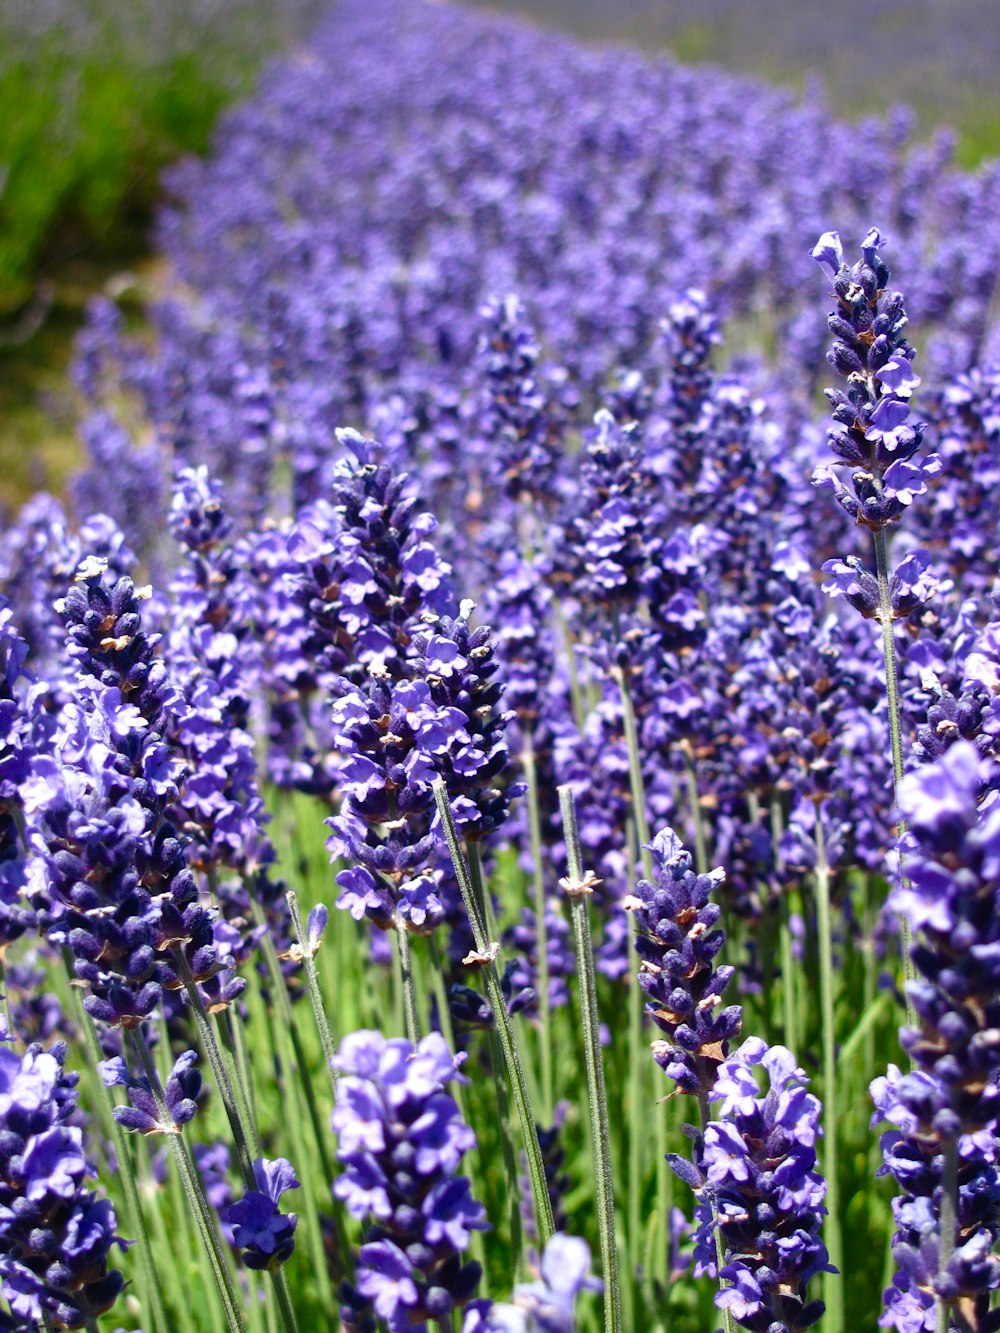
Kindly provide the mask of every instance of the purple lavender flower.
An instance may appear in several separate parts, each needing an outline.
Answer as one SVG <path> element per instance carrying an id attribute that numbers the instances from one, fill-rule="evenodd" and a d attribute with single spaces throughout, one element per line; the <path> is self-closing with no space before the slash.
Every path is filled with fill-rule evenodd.
<path id="1" fill-rule="evenodd" d="M 456 1076 L 458 1063 L 439 1034 L 433 1032 L 414 1046 L 406 1040 L 388 1040 L 374 1032 L 358 1032 L 343 1039 L 335 1063 L 340 1072 L 332 1123 L 339 1140 L 338 1155 L 344 1167 L 333 1188 L 352 1216 L 370 1221 L 356 1267 L 355 1288 L 394 1333 L 446 1316 L 472 1299 L 481 1274 L 478 1263 L 461 1261 L 472 1231 L 486 1229 L 484 1208 L 472 1196 L 468 1180 L 456 1173 L 462 1158 L 476 1140 L 445 1087 Z"/>
<path id="2" fill-rule="evenodd" d="M 85 1182 L 97 1174 L 83 1154 L 82 1130 L 68 1123 L 77 1110 L 76 1076 L 64 1073 L 65 1045 L 58 1042 L 48 1053 L 35 1044 L 18 1057 L 6 1040 L 0 1048 L 0 1290 L 23 1328 L 44 1324 L 67 1329 L 82 1328 L 110 1309 L 125 1285 L 121 1274 L 107 1265 L 112 1244 L 127 1245 L 116 1234 L 116 1218 L 111 1204 L 86 1189 Z"/>
<path id="3" fill-rule="evenodd" d="M 564 542 L 562 565 L 577 595 L 609 617 L 633 611 L 642 594 L 644 573 L 649 559 L 649 542 L 652 535 L 651 504 L 654 479 L 643 464 L 642 436 L 637 425 L 619 427 L 609 413 L 602 410 L 595 418 L 595 430 L 583 465 L 577 515 L 570 521 Z"/>
<path id="4" fill-rule="evenodd" d="M 708 899 L 725 877 L 721 868 L 703 876 L 694 874 L 690 855 L 670 828 L 662 830 L 649 845 L 656 864 L 654 882 L 641 881 L 625 904 L 634 913 L 636 928 L 635 947 L 641 958 L 639 982 L 647 997 L 646 1012 L 668 1037 L 653 1044 L 654 1057 L 681 1092 L 704 1097 L 713 1084 L 717 1067 L 726 1059 L 729 1042 L 739 1034 L 743 1015 L 739 1006 L 717 1009 L 735 971 L 731 966 L 715 967 L 714 960 L 725 942 L 725 934 L 718 926 L 720 908 Z"/>
<path id="5" fill-rule="evenodd" d="M 455 819 L 465 840 L 478 842 L 506 822 L 512 799 L 523 792 L 523 785 L 505 782 L 508 752 L 504 734 L 513 714 L 500 706 L 505 687 L 497 677 L 496 644 L 488 625 L 473 629 L 468 621 L 472 604 L 464 604 L 459 618 L 444 618 L 413 636 L 414 670 L 429 686 L 431 698 L 443 717 L 460 723 L 446 744 L 432 750 L 432 763 L 437 775 L 444 780 Z"/>
<path id="6" fill-rule="evenodd" d="M 183 848 L 165 814 L 177 794 L 171 755 L 162 738 L 175 697 L 143 631 L 134 589 L 127 577 L 108 587 L 103 581 L 104 561 L 86 562 L 65 604 L 72 653 L 80 665 L 76 702 L 65 706 L 52 754 L 37 757 L 25 789 L 25 809 L 32 852 L 30 892 L 49 940 L 72 951 L 76 977 L 85 984 L 87 1012 L 109 1025 L 135 1026 L 154 1011 L 163 989 L 179 989 L 179 951 L 197 983 L 214 979 L 221 966 L 213 937 L 213 916 L 200 903 Z"/>
<path id="7" fill-rule="evenodd" d="M 944 1180 L 944 1159 L 937 1141 L 922 1134 L 919 1119 L 898 1096 L 904 1076 L 895 1065 L 890 1065 L 886 1076 L 875 1079 L 870 1089 L 875 1108 L 871 1124 L 890 1124 L 879 1140 L 884 1162 L 877 1174 L 893 1176 L 899 1190 L 892 1202 L 894 1223 L 893 1254 L 897 1266 L 890 1286 L 884 1291 L 880 1327 L 896 1329 L 898 1333 L 922 1333 L 935 1327 L 937 1295 L 973 1313 L 976 1326 L 992 1333 L 997 1321 L 987 1314 L 991 1292 L 1000 1282 L 1000 1266 L 991 1253 L 1000 1234 L 1000 1179 L 998 1175 L 996 1140 L 992 1130 L 960 1137 L 957 1146 L 957 1245 L 944 1273 L 940 1269 L 940 1201 Z M 915 1082 L 923 1081 L 932 1094 L 932 1080 L 911 1071 L 908 1101 L 912 1099 Z"/>
<path id="8" fill-rule="evenodd" d="M 105 1087 L 121 1086 L 125 1088 L 130 1105 L 126 1107 L 116 1107 L 113 1118 L 127 1129 L 148 1136 L 158 1134 L 179 1134 L 184 1126 L 193 1119 L 197 1111 L 197 1099 L 201 1090 L 201 1074 L 197 1067 L 198 1054 L 190 1049 L 177 1058 L 162 1092 L 170 1118 L 166 1124 L 161 1119 L 153 1092 L 146 1077 L 133 1077 L 122 1057 L 113 1057 L 100 1063 L 98 1070 Z"/>
<path id="9" fill-rule="evenodd" d="M 514 498 L 523 495 L 546 502 L 561 450 L 561 420 L 548 399 L 538 371 L 540 348 L 517 296 L 510 295 L 500 299 L 490 299 L 479 312 L 485 326 L 479 342 L 478 359 L 485 386 L 481 425 L 485 459 L 507 493 Z"/>
<path id="10" fill-rule="evenodd" d="M 555 654 L 552 630 L 548 622 L 548 611 L 552 595 L 544 580 L 551 574 L 547 562 L 539 558 L 528 560 L 515 551 L 508 550 L 501 554 L 498 564 L 498 577 L 487 595 L 485 613 L 495 632 L 497 652 L 502 664 L 506 703 L 516 715 L 518 728 L 532 731 L 536 725 L 546 686 L 553 673 Z"/>
<path id="11" fill-rule="evenodd" d="M 932 1082 L 920 1081 L 910 1101 L 907 1081 L 897 1090 L 901 1101 L 918 1117 L 923 1131 L 942 1141 L 985 1128 L 1000 1115 L 1000 1093 L 993 1078 L 1000 1070 L 1000 1055 L 991 1036 L 1000 1026 L 1000 973 L 993 955 L 1000 942 L 1000 922 L 994 909 L 1000 868 L 1000 812 L 977 808 L 986 776 L 974 746 L 959 740 L 937 761 L 905 776 L 898 801 L 910 828 L 903 845 L 908 878 L 893 889 L 888 906 L 908 919 L 919 939 L 912 953 L 919 977 L 907 987 L 921 1029 L 904 1029 L 900 1038 L 916 1070 Z"/>
<path id="12" fill-rule="evenodd" d="M 815 246 L 812 257 L 829 270 L 838 307 L 827 320 L 836 340 L 827 360 L 847 382 L 847 391 L 826 390 L 833 409 L 833 423 L 826 435 L 838 462 L 819 466 L 813 478 L 817 485 L 831 489 L 847 513 L 859 523 L 877 532 L 899 517 L 912 500 L 927 490 L 927 479 L 940 473 L 941 463 L 937 456 L 919 457 L 924 426 L 909 423 L 909 399 L 920 381 L 911 368 L 915 352 L 902 334 L 908 322 L 901 295 L 888 289 L 889 271 L 879 253 L 884 241 L 877 229 L 871 229 L 861 243 L 862 258 L 851 268 L 845 263 L 838 234 L 826 233 Z M 852 468 L 852 491 L 845 487 L 836 469 Z"/>
<path id="13" fill-rule="evenodd" d="M 221 488 L 201 468 L 182 470 L 177 479 L 168 523 L 189 559 L 172 583 L 173 623 L 168 648 L 171 676 L 183 697 L 172 712 L 169 740 L 185 762 L 177 799 L 170 808 L 169 818 L 188 839 L 188 862 L 212 881 L 225 922 L 238 933 L 233 951 L 236 963 L 243 962 L 258 940 L 251 897 L 262 905 L 280 953 L 290 936 L 283 886 L 268 873 L 276 858 L 266 827 L 268 819 L 259 789 L 253 739 L 249 731 L 250 700 L 259 675 L 257 651 L 251 640 L 249 579 L 231 540 L 232 523 L 221 501 Z"/>
<path id="14" fill-rule="evenodd" d="M 25 851 L 19 821 L 23 818 L 20 793 L 30 771 L 31 758 L 41 739 L 36 696 L 29 692 L 30 678 L 24 666 L 28 647 L 13 625 L 10 605 L 0 597 L 0 952 L 35 925 L 34 915 L 21 893 L 25 885 Z"/>
<path id="15" fill-rule="evenodd" d="M 788 1050 L 750 1037 L 720 1066 L 709 1099 L 715 1115 L 697 1141 L 694 1164 L 671 1154 L 670 1160 L 676 1172 L 696 1189 L 702 1221 L 695 1243 L 702 1269 L 716 1270 L 714 1232 L 721 1235 L 724 1261 L 720 1274 L 726 1284 L 716 1295 L 716 1303 L 741 1326 L 759 1333 L 771 1333 L 777 1327 L 800 1331 L 813 1326 L 823 1314 L 823 1302 L 807 1300 L 807 1286 L 815 1274 L 830 1270 L 821 1232 L 826 1184 L 816 1169 L 816 1142 L 819 1136 L 820 1102 L 806 1090 L 807 1079 Z M 763 1090 L 758 1083 L 757 1070 L 767 1075 Z"/>
<path id="16" fill-rule="evenodd" d="M 296 1213 L 283 1214 L 278 1207 L 284 1192 L 301 1187 L 293 1168 L 286 1159 L 258 1159 L 253 1162 L 254 1175 L 258 1188 L 246 1192 L 242 1198 L 221 1211 L 222 1220 L 234 1227 L 234 1244 L 241 1250 L 244 1264 L 250 1269 L 274 1272 L 289 1259 L 294 1250 L 294 1235 L 298 1219 Z"/>
<path id="17" fill-rule="evenodd" d="M 430 514 L 418 511 L 416 498 L 407 495 L 407 476 L 395 476 L 386 464 L 377 462 L 378 445 L 351 431 L 340 431 L 339 439 L 349 454 L 334 469 L 331 503 L 325 502 L 301 517 L 289 540 L 289 552 L 299 571 L 291 580 L 296 599 L 304 611 L 310 634 L 302 649 L 324 681 L 343 673 L 354 679 L 372 660 L 387 661 L 405 655 L 411 632 L 423 613 L 449 614 L 455 611 L 449 569 L 429 540 L 437 525 Z"/>
<path id="18" fill-rule="evenodd" d="M 60 675 L 65 632 L 55 606 L 86 553 L 105 558 L 110 569 L 120 576 L 129 573 L 137 560 L 119 528 L 104 514 L 95 514 L 83 522 L 77 534 L 60 503 L 43 492 L 31 498 L 0 539 L 0 590 L 11 603 L 14 622 L 28 645 L 30 659 L 38 677 L 54 680 Z"/>
<path id="19" fill-rule="evenodd" d="M 667 415 L 676 437 L 679 457 L 688 468 L 699 466 L 698 438 L 704 429 L 712 382 L 710 363 L 713 350 L 722 340 L 717 317 L 705 292 L 692 288 L 670 305 L 667 318 L 661 322 L 661 331 L 670 357 L 669 391 Z"/>
<path id="20" fill-rule="evenodd" d="M 424 681 L 405 681 L 395 685 L 377 674 L 360 690 L 343 681 L 333 711 L 333 734 L 339 750 L 334 769 L 343 801 L 339 812 L 326 821 L 334 831 L 327 845 L 334 859 L 345 858 L 356 863 L 337 877 L 342 893 L 336 905 L 351 911 L 357 920 L 367 916 L 383 930 L 395 924 L 397 909 L 414 928 L 430 929 L 442 919 L 443 909 L 435 894 L 436 882 L 429 864 L 437 841 L 431 830 L 435 755 L 450 746 L 466 744 L 465 717 L 457 708 L 440 708 L 432 701 L 430 686 Z"/>
<path id="21" fill-rule="evenodd" d="M 990 1255 L 1000 1233 L 1000 1191 L 997 1186 L 995 1130 L 1000 1103 L 997 1085 L 1000 1063 L 995 1036 L 1000 1018 L 997 966 L 1000 815 L 992 799 L 980 805 L 992 772 L 969 741 L 958 738 L 936 760 L 905 775 L 898 801 L 910 828 L 901 843 L 908 875 L 890 893 L 889 907 L 909 920 L 916 941 L 912 954 L 918 977 L 906 988 L 920 1026 L 903 1028 L 899 1037 L 913 1067 L 904 1075 L 893 1067 L 872 1085 L 876 1122 L 885 1121 L 896 1127 L 882 1135 L 883 1173 L 893 1174 L 901 1191 L 894 1204 L 896 1227 L 892 1248 L 897 1267 L 892 1286 L 885 1292 L 882 1324 L 905 1332 L 934 1326 L 937 1306 L 969 1312 L 972 1327 L 992 1328 L 989 1293 L 1000 1286 L 1000 1264 Z M 954 1252 L 941 1264 L 941 1190 L 948 1187 L 944 1162 L 950 1153 L 956 1158 Z"/>
<path id="22" fill-rule="evenodd" d="M 591 1257 L 589 1248 L 583 1240 L 558 1231 L 549 1241 L 541 1258 L 539 1279 L 528 1283 L 517 1284 L 510 1303 L 494 1303 L 491 1307 L 481 1302 L 469 1313 L 463 1326 L 463 1333 L 573 1333 L 577 1327 L 575 1313 L 578 1295 L 585 1291 L 601 1291 L 602 1282 L 590 1275 Z"/>

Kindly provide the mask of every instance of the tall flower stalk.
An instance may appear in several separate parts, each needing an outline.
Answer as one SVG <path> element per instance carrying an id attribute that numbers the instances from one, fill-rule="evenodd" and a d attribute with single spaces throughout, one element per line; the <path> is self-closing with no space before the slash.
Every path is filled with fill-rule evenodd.
<path id="1" fill-rule="evenodd" d="M 700 1205 L 698 1267 L 720 1280 L 716 1301 L 727 1321 L 763 1333 L 777 1327 L 809 1328 L 822 1316 L 824 1303 L 807 1299 L 807 1283 L 829 1263 L 820 1233 L 826 1184 L 815 1169 L 819 1102 L 803 1091 L 805 1079 L 788 1050 L 750 1038 L 732 1055 L 729 1047 L 742 1028 L 742 1008 L 737 1005 L 718 1007 L 735 973 L 731 966 L 714 966 L 726 936 L 718 926 L 720 909 L 710 896 L 725 878 L 721 869 L 699 876 L 672 829 L 663 829 L 649 847 L 656 867 L 652 881 L 640 881 L 628 903 L 636 918 L 640 982 L 647 996 L 646 1012 L 665 1036 L 653 1044 L 653 1056 L 681 1094 L 696 1099 L 701 1129 L 691 1131 L 695 1146 L 691 1160 L 670 1154 L 672 1169 L 694 1189 Z M 761 1095 L 753 1070 L 758 1064 L 770 1073 L 770 1087 Z M 711 1108 L 721 1101 L 717 1119 Z"/>
<path id="2" fill-rule="evenodd" d="M 568 874 L 561 886 L 570 902 L 580 981 L 580 992 L 595 1180 L 605 1298 L 605 1333 L 616 1333 L 623 1328 L 616 1239 L 614 1190 L 610 1145 L 610 1133 L 601 1043 L 595 971 L 586 896 L 593 892 L 593 874 L 584 872 L 572 790 L 565 786 L 558 789 L 567 855 Z"/>
<path id="3" fill-rule="evenodd" d="M 910 398 L 921 381 L 912 368 L 915 352 L 903 334 L 908 322 L 902 294 L 889 289 L 889 271 L 879 252 L 885 240 L 873 227 L 861 242 L 861 259 L 852 266 L 846 264 L 839 235 L 832 231 L 821 236 L 811 255 L 829 272 L 838 305 L 827 319 L 835 340 L 827 359 L 846 383 L 846 390 L 826 389 L 833 411 L 833 424 L 827 428 L 827 441 L 837 461 L 817 466 L 813 483 L 832 492 L 847 514 L 873 534 L 877 578 L 872 579 L 857 561 L 832 561 L 823 566 L 831 576 L 831 590 L 844 592 L 863 615 L 877 619 L 881 631 L 896 804 L 904 772 L 897 665 L 893 623 L 899 613 L 893 603 L 886 531 L 928 487 L 928 480 L 941 473 L 941 460 L 935 455 L 920 454 L 924 425 L 910 421 Z M 904 973 L 908 980 L 913 978 L 909 925 L 905 919 L 901 924 Z M 839 475 L 850 469 L 850 487 Z"/>
<path id="4" fill-rule="evenodd" d="M 999 1321 L 989 1314 L 990 1293 L 1000 1288 L 1000 1266 L 992 1252 L 1000 1235 L 1000 1211 L 995 1146 L 1000 1104 L 1000 1060 L 996 1036 L 1000 1023 L 1000 981 L 997 964 L 1000 918 L 997 907 L 1000 878 L 1000 815 L 993 800 L 982 800 L 997 776 L 969 741 L 957 740 L 936 762 L 917 768 L 904 779 L 899 798 L 910 827 L 904 842 L 910 879 L 892 891 L 891 906 L 910 921 L 914 933 L 916 978 L 908 985 L 916 1022 L 901 1029 L 901 1041 L 913 1068 L 903 1075 L 894 1066 L 871 1086 L 877 1112 L 872 1123 L 886 1121 L 895 1127 L 883 1135 L 884 1172 L 894 1175 L 902 1192 L 894 1202 L 894 1281 L 885 1294 L 884 1324 L 903 1332 L 932 1317 L 937 1331 L 995 1328 Z"/>
<path id="5" fill-rule="evenodd" d="M 554 1224 L 542 1153 L 539 1145 L 536 1122 L 496 963 L 500 942 L 490 940 L 473 888 L 470 874 L 463 855 L 457 826 L 449 804 L 447 789 L 443 779 L 438 779 L 432 785 L 440 819 L 474 938 L 475 950 L 469 961 L 483 967 L 487 992 L 496 1022 L 505 1063 L 520 1121 L 531 1186 L 537 1236 L 543 1248 L 554 1234 Z"/>

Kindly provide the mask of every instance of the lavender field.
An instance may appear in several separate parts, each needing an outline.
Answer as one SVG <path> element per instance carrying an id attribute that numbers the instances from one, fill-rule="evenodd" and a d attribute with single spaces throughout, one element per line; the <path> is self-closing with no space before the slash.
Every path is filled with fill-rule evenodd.
<path id="1" fill-rule="evenodd" d="M 311 38 L 269 67 L 255 95 L 223 118 L 211 155 L 172 167 L 156 234 L 166 277 L 142 320 L 107 296 L 93 303 L 74 358 L 86 462 L 63 498 L 36 493 L 0 533 L 0 1328 L 275 1333 L 702 1333 L 989 1332 L 1000 1329 L 1000 802 L 1000 165 L 961 170 L 948 133 L 918 139 L 911 113 L 841 121 L 820 97 L 559 35 L 441 0 L 341 0 Z"/>

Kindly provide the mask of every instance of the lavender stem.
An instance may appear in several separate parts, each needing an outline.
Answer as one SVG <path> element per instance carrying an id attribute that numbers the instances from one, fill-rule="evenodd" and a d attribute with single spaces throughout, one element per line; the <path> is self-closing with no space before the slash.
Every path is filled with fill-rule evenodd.
<path id="1" fill-rule="evenodd" d="M 878 619 L 881 629 L 886 681 L 889 726 L 893 768 L 894 797 L 897 808 L 897 835 L 901 839 L 906 831 L 906 823 L 898 811 L 899 788 L 903 778 L 903 761 L 895 644 L 893 626 L 893 612 L 889 584 L 888 545 L 884 526 L 873 533 L 879 596 Z M 915 970 L 912 959 L 912 943 L 910 923 L 905 916 L 899 916 L 899 923 L 904 979 L 906 984 L 915 979 Z M 916 1020 L 907 985 L 904 985 L 908 1026 L 914 1025 Z M 902 852 L 899 852 L 899 874 L 901 880 L 906 880 Z"/>
<path id="2" fill-rule="evenodd" d="M 604 1306 L 606 1333 L 616 1333 L 623 1328 L 616 1238 L 613 1177 L 610 1152 L 610 1134 L 602 1053 L 594 960 L 587 905 L 593 877 L 584 874 L 575 806 L 571 786 L 565 785 L 558 789 L 567 856 L 568 877 L 563 886 L 570 901 L 580 981 L 580 998 L 583 1030 L 602 1266 L 605 1285 Z"/>
<path id="3" fill-rule="evenodd" d="M 182 1135 L 168 1133 L 167 1138 L 184 1190 L 188 1204 L 194 1213 L 210 1262 L 230 1333 L 245 1333 L 245 1326 L 237 1304 L 221 1243 L 199 1178 Z M 135 1029 L 127 1029 L 129 1044 L 142 1068 L 157 1106 L 162 1123 L 169 1124 L 171 1120 L 157 1070 L 145 1042 Z"/>
<path id="4" fill-rule="evenodd" d="M 817 807 L 814 835 L 816 856 L 815 881 L 820 977 L 822 1042 L 824 1123 L 823 1172 L 827 1182 L 827 1216 L 825 1230 L 830 1261 L 837 1272 L 824 1274 L 824 1296 L 829 1333 L 844 1333 L 843 1288 L 843 1247 L 839 1193 L 838 1166 L 837 1056 L 834 1008 L 835 1004 L 830 903 L 830 872 L 827 859 L 821 813 Z"/>
<path id="5" fill-rule="evenodd" d="M 294 929 L 301 953 L 305 970 L 308 990 L 327 1068 L 332 1070 L 336 1052 L 336 1044 L 324 1002 L 314 955 L 309 946 L 307 934 L 305 930 L 296 892 L 290 889 L 286 895 Z"/>
<path id="6" fill-rule="evenodd" d="M 405 924 L 399 920 L 394 930 L 397 976 L 400 985 L 402 998 L 405 1036 L 415 1045 L 420 1039 L 420 1026 L 413 973 L 412 960 L 409 938 Z"/>
<path id="7" fill-rule="evenodd" d="M 537 789 L 537 774 L 532 739 L 529 731 L 525 738 L 522 754 L 522 764 L 527 784 L 527 803 L 531 852 L 533 867 L 534 907 L 537 936 L 537 965 L 539 1016 L 539 1038 L 542 1068 L 542 1111 L 546 1124 L 551 1122 L 554 1104 L 552 1042 L 550 1007 L 545 880 L 542 853 L 541 823 Z"/>
<path id="8" fill-rule="evenodd" d="M 495 961 L 495 951 L 487 935 L 474 894 L 469 870 L 462 854 L 457 827 L 450 807 L 444 782 L 439 779 L 432 784 L 437 805 L 456 876 L 472 928 L 476 950 L 482 958 L 488 994 L 497 1024 L 497 1031 L 520 1120 L 531 1185 L 539 1246 L 542 1250 L 554 1233 L 554 1222 L 537 1131 L 523 1072 Z"/>

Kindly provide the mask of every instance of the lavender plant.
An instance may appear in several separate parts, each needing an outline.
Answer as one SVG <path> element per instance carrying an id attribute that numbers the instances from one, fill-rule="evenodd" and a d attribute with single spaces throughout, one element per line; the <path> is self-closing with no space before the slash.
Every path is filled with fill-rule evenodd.
<path id="1" fill-rule="evenodd" d="M 65 1301 L 38 1314 L 12 1285 L 0 1324 L 58 1327 L 74 1301 L 111 1278 L 105 1244 L 121 1230 L 124 1297 L 107 1317 L 130 1329 L 411 1328 L 729 1330 L 870 1327 L 988 1333 L 997 1278 L 992 849 L 998 743 L 996 289 L 1000 174 L 956 170 L 943 141 L 915 143 L 904 115 L 844 126 L 819 103 L 669 61 L 582 47 L 503 19 L 421 0 L 343 0 L 305 47 L 269 71 L 256 95 L 227 119 L 210 158 L 177 167 L 157 234 L 168 262 L 146 338 L 111 298 L 94 308 L 76 364 L 89 462 L 65 505 L 39 496 L 0 535 L 0 941 L 10 1028 L 59 1065 L 64 1037 L 83 1076 L 70 1130 L 109 1196 L 90 1268 L 53 1267 L 60 1236 L 19 1200 L 6 1225 L 33 1218 L 23 1261 Z M 813 247 L 834 289 L 832 422 L 814 411 L 825 334 L 807 274 Z M 912 1017 L 898 1036 L 889 986 L 895 914 L 913 930 Z M 877 230 L 849 264 L 831 223 L 848 235 L 886 218 L 907 301 L 891 290 Z M 916 422 L 908 311 L 921 326 L 924 427 Z M 870 1084 L 897 1199 L 876 1184 Z M 840 503 L 819 505 L 810 481 L 825 432 L 833 455 L 817 479 Z M 22 1181 L 13 1139 L 7 1185 Z"/>

